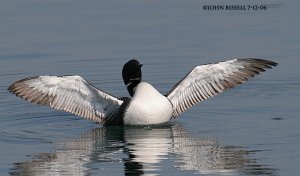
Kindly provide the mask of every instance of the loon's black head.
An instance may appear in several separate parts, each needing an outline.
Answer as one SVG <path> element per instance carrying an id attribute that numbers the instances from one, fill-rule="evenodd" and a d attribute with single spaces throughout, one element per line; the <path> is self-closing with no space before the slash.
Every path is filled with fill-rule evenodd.
<path id="1" fill-rule="evenodd" d="M 124 83 L 125 84 L 130 95 L 133 96 L 134 92 L 134 88 L 141 82 L 142 78 L 141 70 L 142 64 L 140 64 L 138 60 L 133 59 L 129 61 L 123 66 L 122 75 Z"/>

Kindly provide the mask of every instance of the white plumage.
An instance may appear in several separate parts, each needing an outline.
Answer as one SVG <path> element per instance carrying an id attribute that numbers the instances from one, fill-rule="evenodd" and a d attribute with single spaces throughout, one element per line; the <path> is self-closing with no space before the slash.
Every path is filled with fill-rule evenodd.
<path id="1" fill-rule="evenodd" d="M 140 82 L 135 89 L 135 92 L 130 104 L 127 110 L 124 115 L 124 124 L 133 125 L 143 125 L 160 124 L 169 121 L 172 115 L 172 105 L 170 101 L 164 96 L 161 94 L 153 87 L 149 84 L 145 82 Z"/>
<path id="2" fill-rule="evenodd" d="M 173 113 L 173 117 L 176 117 L 193 105 L 216 95 L 222 92 L 227 89 L 231 88 L 244 82 L 253 77 L 261 72 L 263 72 L 265 68 L 270 68 L 277 65 L 276 63 L 270 61 L 259 59 L 235 59 L 213 64 L 209 64 L 205 65 L 197 66 L 188 73 L 185 78 L 176 84 L 170 92 L 166 95 L 168 99 L 172 102 L 174 108 Z"/>
<path id="3" fill-rule="evenodd" d="M 105 122 L 105 118 L 109 116 L 109 114 L 115 113 L 121 105 L 124 102 L 115 97 L 97 89 L 86 81 L 80 76 L 41 76 L 37 77 L 27 78 L 14 83 L 8 89 L 18 96 L 34 103 L 46 105 L 50 106 L 52 108 L 66 111 L 85 118 L 96 122 L 101 123 Z"/>

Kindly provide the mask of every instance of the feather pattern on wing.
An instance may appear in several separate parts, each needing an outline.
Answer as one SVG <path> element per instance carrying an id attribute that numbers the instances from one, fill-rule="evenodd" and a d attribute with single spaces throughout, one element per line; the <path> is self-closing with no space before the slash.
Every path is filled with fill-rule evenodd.
<path id="1" fill-rule="evenodd" d="M 194 68 L 179 82 L 165 95 L 170 100 L 173 105 L 173 117 L 176 117 L 183 112 L 195 104 L 214 96 L 222 92 L 227 89 L 231 88 L 244 82 L 253 77 L 261 72 L 265 71 L 266 68 L 270 68 L 277 65 L 277 63 L 271 61 L 260 59 L 249 58 L 247 59 L 235 59 L 221 62 L 214 64 L 210 64 L 198 66 Z"/>
<path id="2" fill-rule="evenodd" d="M 8 89 L 11 92 L 24 99 L 34 103 L 39 104 L 50 106 L 52 108 L 69 112 L 82 117 L 93 121 L 97 123 L 105 123 L 106 119 L 110 119 L 114 116 L 117 115 L 119 108 L 123 102 L 123 101 L 119 99 L 96 88 L 81 77 L 79 76 L 38 76 L 24 79 L 16 82 L 11 85 Z"/>

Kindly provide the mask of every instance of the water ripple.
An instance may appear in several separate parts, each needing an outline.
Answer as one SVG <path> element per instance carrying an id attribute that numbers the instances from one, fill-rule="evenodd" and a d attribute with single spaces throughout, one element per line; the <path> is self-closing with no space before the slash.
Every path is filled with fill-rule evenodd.
<path id="1" fill-rule="evenodd" d="M 42 153 L 32 154 L 29 161 L 15 163 L 14 167 L 11 170 L 11 175 L 52 175 L 58 172 L 61 175 L 94 175 L 91 173 L 103 174 L 112 172 L 116 172 L 114 165 L 123 163 L 125 175 L 158 175 L 161 170 L 170 162 L 179 171 L 189 171 L 200 174 L 243 175 L 277 175 L 277 169 L 262 163 L 258 159 L 254 158 L 255 154 L 262 151 L 249 150 L 236 146 L 224 146 L 215 139 L 192 137 L 180 124 L 176 123 L 163 126 L 150 127 L 108 127 L 96 128 L 83 134 L 80 136 L 69 141 L 65 141 L 54 144 L 56 147 L 56 151 L 49 153 Z"/>

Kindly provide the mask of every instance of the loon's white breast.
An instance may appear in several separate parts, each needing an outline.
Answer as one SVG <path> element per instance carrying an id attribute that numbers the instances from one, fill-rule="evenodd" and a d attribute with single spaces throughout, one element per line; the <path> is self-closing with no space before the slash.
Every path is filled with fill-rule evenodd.
<path id="1" fill-rule="evenodd" d="M 134 95 L 131 100 L 124 114 L 124 124 L 129 125 L 147 125 L 164 123 L 170 120 L 172 116 L 172 105 L 170 101 L 163 95 L 158 92 L 155 88 L 148 83 L 144 82 L 140 82 L 135 89 Z"/>

